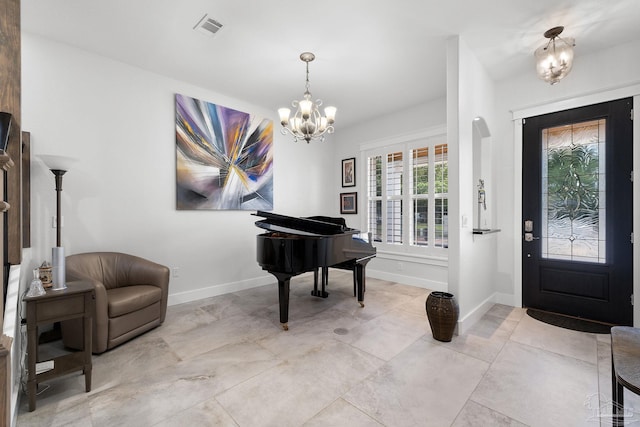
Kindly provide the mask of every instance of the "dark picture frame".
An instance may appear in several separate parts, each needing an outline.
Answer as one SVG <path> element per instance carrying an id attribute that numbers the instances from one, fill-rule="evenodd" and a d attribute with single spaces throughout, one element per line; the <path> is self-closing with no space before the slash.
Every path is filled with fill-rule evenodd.
<path id="1" fill-rule="evenodd" d="M 356 169 L 355 158 L 342 159 L 342 187 L 352 187 L 356 185 Z"/>
<path id="2" fill-rule="evenodd" d="M 357 214 L 357 192 L 352 192 L 348 193 L 340 193 L 340 214 Z"/>

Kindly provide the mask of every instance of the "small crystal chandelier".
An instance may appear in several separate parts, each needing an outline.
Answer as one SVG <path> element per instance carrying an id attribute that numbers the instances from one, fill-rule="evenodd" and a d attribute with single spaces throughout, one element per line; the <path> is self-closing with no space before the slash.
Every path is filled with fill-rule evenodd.
<path id="1" fill-rule="evenodd" d="M 306 63 L 306 89 L 304 93 L 304 99 L 299 101 L 296 100 L 292 101 L 292 106 L 297 109 L 294 115 L 290 118 L 290 108 L 281 108 L 277 110 L 279 114 L 282 127 L 281 132 L 284 136 L 287 132 L 293 135 L 295 142 L 299 139 L 304 139 L 308 143 L 313 139 L 319 139 L 323 142 L 325 133 L 333 133 L 334 129 L 333 124 L 335 120 L 336 108 L 332 106 L 328 106 L 324 108 L 325 116 L 322 116 L 319 110 L 323 103 L 319 98 L 314 103 L 311 99 L 311 94 L 309 90 L 309 63 L 315 59 L 315 55 L 309 52 L 305 52 L 300 55 L 300 59 Z"/>
<path id="2" fill-rule="evenodd" d="M 549 29 L 543 35 L 550 40 L 544 45 L 535 50 L 537 75 L 543 80 L 553 85 L 557 83 L 571 71 L 573 61 L 575 41 L 573 38 L 560 38 L 559 36 L 564 29 L 563 25 Z"/>

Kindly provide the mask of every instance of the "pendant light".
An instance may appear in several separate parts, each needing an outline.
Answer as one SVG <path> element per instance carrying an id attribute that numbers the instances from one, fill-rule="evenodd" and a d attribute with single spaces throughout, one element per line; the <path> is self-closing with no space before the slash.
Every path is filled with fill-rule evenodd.
<path id="1" fill-rule="evenodd" d="M 535 51 L 536 65 L 536 70 L 539 78 L 553 85 L 557 83 L 567 75 L 572 69 L 574 54 L 573 48 L 576 41 L 572 38 L 562 38 L 558 36 L 564 31 L 564 26 L 558 26 L 547 30 L 543 36 L 549 39 L 545 44 L 541 46 Z"/>

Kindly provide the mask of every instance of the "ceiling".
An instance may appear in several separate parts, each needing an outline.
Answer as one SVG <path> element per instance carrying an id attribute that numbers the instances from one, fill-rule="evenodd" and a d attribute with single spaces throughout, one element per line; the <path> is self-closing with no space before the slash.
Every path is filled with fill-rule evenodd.
<path id="1" fill-rule="evenodd" d="M 67 44 L 273 110 L 301 98 L 304 91 L 305 65 L 299 58 L 301 52 L 312 51 L 317 59 L 310 63 L 310 89 L 314 97 L 337 107 L 336 131 L 364 120 L 445 96 L 446 76 L 446 39 L 459 34 L 495 80 L 526 73 L 535 81 L 533 51 L 544 42 L 543 31 L 560 24 L 566 27 L 563 36 L 576 38 L 576 57 L 617 44 L 640 39 L 640 1 L 636 0 L 491 0 L 398 0 L 394 1 L 348 0 L 305 1 L 301 0 L 189 0 L 180 2 L 169 0 L 22 0 L 22 29 Z M 224 25 L 212 38 L 193 29 L 205 14 Z"/>

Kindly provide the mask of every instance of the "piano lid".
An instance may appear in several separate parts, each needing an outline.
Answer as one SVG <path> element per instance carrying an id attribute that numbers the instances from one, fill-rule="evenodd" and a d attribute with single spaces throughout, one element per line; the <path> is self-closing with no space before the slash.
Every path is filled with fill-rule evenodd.
<path id="1" fill-rule="evenodd" d="M 262 211 L 258 211 L 253 215 L 266 218 L 266 219 L 255 223 L 258 227 L 272 231 L 299 232 L 304 235 L 332 235 L 344 233 L 350 229 L 340 224 L 327 222 L 306 218 L 300 218 L 267 212 Z"/>

